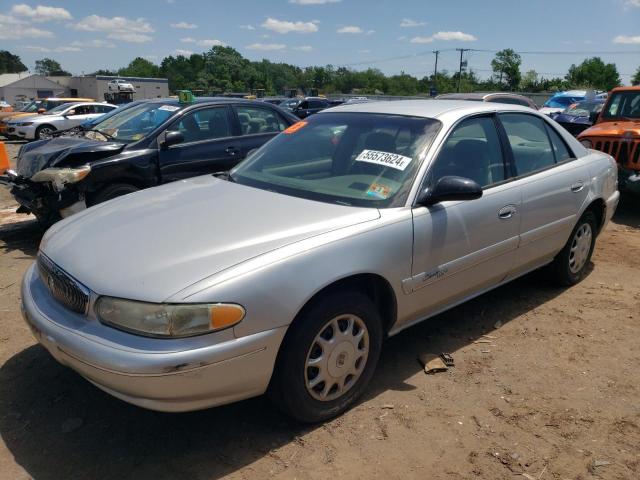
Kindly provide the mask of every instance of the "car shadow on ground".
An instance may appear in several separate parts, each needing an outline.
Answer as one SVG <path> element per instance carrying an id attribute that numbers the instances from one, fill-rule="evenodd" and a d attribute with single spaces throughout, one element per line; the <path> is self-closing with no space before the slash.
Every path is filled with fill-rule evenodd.
<path id="1" fill-rule="evenodd" d="M 38 247 L 44 231 L 40 224 L 32 217 L 20 214 L 10 213 L 6 210 L 0 210 L 0 251 L 3 253 L 8 253 L 12 251 L 20 251 L 26 255 L 33 257 L 36 255 Z"/>
<path id="2" fill-rule="evenodd" d="M 175 414 L 152 412 L 126 404 L 104 393 L 70 370 L 56 363 L 41 346 L 32 346 L 11 357 L 0 369 L 0 434 L 16 461 L 36 480 L 60 478 L 218 478 L 237 471 L 320 426 L 302 426 L 284 416 L 264 397 L 198 412 Z M 564 290 L 551 286 L 537 271 L 388 339 L 377 371 L 363 401 L 375 401 L 376 397 L 387 390 L 409 391 L 416 388 L 406 381 L 420 371 L 416 356 L 422 352 L 450 352 L 455 356 L 458 350 L 492 331 L 498 320 L 504 324 L 560 295 Z"/>
<path id="3" fill-rule="evenodd" d="M 640 229 L 640 195 L 627 194 L 621 194 L 620 202 L 613 219 L 616 223 Z"/>

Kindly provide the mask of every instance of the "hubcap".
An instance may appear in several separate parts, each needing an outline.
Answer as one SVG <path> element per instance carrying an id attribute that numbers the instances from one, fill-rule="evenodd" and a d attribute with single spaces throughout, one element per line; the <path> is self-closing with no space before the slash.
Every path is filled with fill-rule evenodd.
<path id="1" fill-rule="evenodd" d="M 52 134 L 52 130 L 48 128 L 42 128 L 39 133 L 40 139 L 46 139 L 50 138 Z"/>
<path id="2" fill-rule="evenodd" d="M 590 224 L 586 223 L 578 228 L 573 238 L 570 250 L 569 259 L 569 268 L 572 273 L 576 274 L 583 268 L 588 258 L 591 246 L 592 236 L 592 230 Z"/>
<path id="3" fill-rule="evenodd" d="M 330 401 L 340 397 L 352 388 L 362 374 L 366 365 L 369 348 L 369 337 L 367 328 L 364 322 L 360 317 L 350 314 L 345 314 L 336 317 L 327 322 L 313 341 L 306 358 L 305 371 L 305 384 L 310 395 L 317 400 L 324 401 Z"/>

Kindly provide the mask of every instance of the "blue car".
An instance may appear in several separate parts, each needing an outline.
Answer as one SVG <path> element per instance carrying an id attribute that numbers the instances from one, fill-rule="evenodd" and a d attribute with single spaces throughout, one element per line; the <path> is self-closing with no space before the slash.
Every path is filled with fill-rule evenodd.
<path id="1" fill-rule="evenodd" d="M 538 112 L 548 115 L 561 112 L 572 104 L 587 100 L 606 99 L 606 93 L 592 90 L 572 90 L 568 91 L 557 93 L 545 102 Z"/>
<path id="2" fill-rule="evenodd" d="M 587 100 L 572 104 L 559 113 L 553 113 L 549 116 L 573 135 L 577 136 L 586 129 L 593 125 L 604 105 L 605 99 L 595 99 L 593 100 Z"/>

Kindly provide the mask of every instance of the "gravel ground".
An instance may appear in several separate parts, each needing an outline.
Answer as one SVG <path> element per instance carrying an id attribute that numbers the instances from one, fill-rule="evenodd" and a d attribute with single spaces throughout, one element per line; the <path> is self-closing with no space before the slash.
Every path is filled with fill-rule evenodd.
<path id="1" fill-rule="evenodd" d="M 386 343 L 377 373 L 365 397 L 355 408 L 333 421 L 311 427 L 298 425 L 279 414 L 263 397 L 220 408 L 185 414 L 161 414 L 130 406 L 103 393 L 70 370 L 56 363 L 33 339 L 19 312 L 19 281 L 36 254 L 41 232 L 33 218 L 11 214 L 12 197 L 0 190 L 0 479 L 70 479 L 267 478 L 323 479 L 327 478 L 534 479 L 640 479 L 640 254 L 640 200 L 624 197 L 617 216 L 598 240 L 589 276 L 570 290 L 551 287 L 541 273 L 534 273 L 399 334 Z M 457 366 L 446 372 L 427 377 L 416 360 L 420 352 L 452 352 Z M 8 145 L 13 156 L 18 147 Z"/>

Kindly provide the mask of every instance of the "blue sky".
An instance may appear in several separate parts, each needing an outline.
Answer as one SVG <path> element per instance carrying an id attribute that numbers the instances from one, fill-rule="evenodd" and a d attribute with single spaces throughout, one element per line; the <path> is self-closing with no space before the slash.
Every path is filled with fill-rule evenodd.
<path id="1" fill-rule="evenodd" d="M 358 69 L 374 66 L 389 74 L 402 71 L 419 76 L 432 74 L 434 59 L 433 50 L 441 50 L 439 69 L 456 71 L 459 57 L 455 47 L 495 51 L 506 47 L 525 52 L 568 52 L 559 54 L 523 54 L 523 71 L 533 69 L 545 76 L 563 76 L 570 65 L 595 54 L 617 65 L 624 84 L 640 65 L 640 0 L 451 0 L 447 1 L 415 0 L 224 0 L 109 0 L 101 1 L 59 0 L 40 3 L 0 0 L 0 47 L 18 54 L 31 69 L 35 60 L 47 56 L 58 60 L 64 68 L 75 74 L 88 73 L 99 68 L 119 68 L 138 55 L 158 63 L 164 56 L 204 51 L 216 44 L 231 45 L 251 60 L 264 58 L 301 65 L 349 65 Z M 491 52 L 469 51 L 467 55 L 468 65 L 483 77 L 490 74 Z M 377 62 L 390 57 L 406 57 L 401 59 Z"/>

